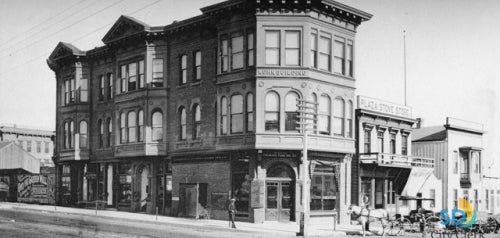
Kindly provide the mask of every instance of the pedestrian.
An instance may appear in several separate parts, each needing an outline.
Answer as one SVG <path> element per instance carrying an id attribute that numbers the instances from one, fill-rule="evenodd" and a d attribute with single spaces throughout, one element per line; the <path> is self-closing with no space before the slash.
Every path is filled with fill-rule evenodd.
<path id="1" fill-rule="evenodd" d="M 237 212 L 235 204 L 236 199 L 231 197 L 229 207 L 228 206 L 229 221 L 229 227 L 232 228 L 236 228 L 234 221 L 235 219 L 236 212 Z"/>
<path id="2" fill-rule="evenodd" d="M 417 210 L 416 216 L 419 222 L 420 232 L 422 233 L 422 237 L 424 237 L 426 236 L 425 227 L 426 220 L 425 213 L 425 209 L 419 206 Z"/>
<path id="3" fill-rule="evenodd" d="M 362 207 L 363 207 L 368 211 L 368 215 L 369 217 L 370 209 L 370 197 L 369 197 L 366 195 L 364 195 L 362 199 Z M 367 222 L 365 224 L 365 230 L 368 231 L 369 231 L 369 218 L 368 216 Z"/>

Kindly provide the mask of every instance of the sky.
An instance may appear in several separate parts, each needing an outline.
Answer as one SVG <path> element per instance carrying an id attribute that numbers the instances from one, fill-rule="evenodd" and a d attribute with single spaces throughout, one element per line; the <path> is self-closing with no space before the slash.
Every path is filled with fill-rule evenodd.
<path id="1" fill-rule="evenodd" d="M 403 30 L 406 34 L 407 103 L 413 110 L 413 117 L 423 118 L 425 126 L 446 124 L 446 117 L 453 117 L 484 124 L 486 133 L 484 137 L 485 154 L 491 162 L 500 150 L 500 126 L 494 123 L 500 121 L 500 98 L 497 94 L 500 89 L 500 81 L 495 79 L 500 73 L 500 32 L 497 25 L 500 14 L 500 1 L 494 0 L 475 1 L 471 0 L 337 0 L 340 2 L 372 14 L 374 18 L 358 26 L 355 47 L 355 71 L 357 94 L 404 104 L 404 51 Z M 120 15 L 128 15 L 154 26 L 168 25 L 175 20 L 180 20 L 201 14 L 199 9 L 222 0 L 100 0 L 0 0 L 0 122 L 35 128 L 55 130 L 55 74 L 47 67 L 46 60 L 59 41 L 68 42 L 85 51 L 103 45 L 101 39 Z M 500 160 L 494 166 L 500 168 Z"/>

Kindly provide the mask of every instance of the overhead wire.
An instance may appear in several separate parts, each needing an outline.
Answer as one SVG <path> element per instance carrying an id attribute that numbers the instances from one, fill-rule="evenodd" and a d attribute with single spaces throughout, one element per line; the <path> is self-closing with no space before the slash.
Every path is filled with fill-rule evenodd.
<path id="1" fill-rule="evenodd" d="M 40 55 L 18 64 L 6 70 L 4 70 L 0 71 L 0 77 L 8 72 L 9 72 L 13 69 L 15 69 L 28 63 L 30 63 L 43 57 L 47 57 L 53 50 L 50 50 Z M 112 25 L 115 22 L 111 22 L 93 30 L 94 31 L 88 32 L 73 40 L 69 43 L 73 43 L 79 40 L 86 38 L 108 26 Z M 162 1 L 163 0 L 157 0 L 144 6 L 138 9 L 128 13 L 125 14 L 127 15 L 131 15 L 145 9 L 154 5 Z"/>
<path id="2" fill-rule="evenodd" d="M 60 14 L 62 14 L 66 12 L 70 9 L 79 5 L 84 2 L 86 1 L 84 0 L 82 0 L 66 8 L 65 9 L 50 16 L 44 20 L 33 26 L 27 30 L 23 31 L 23 32 L 13 36 L 10 38 L 0 43 L 0 45 L 3 45 L 3 43 L 12 41 L 12 40 L 17 38 L 18 37 L 27 33 L 44 24 L 55 18 L 60 16 Z"/>
<path id="3" fill-rule="evenodd" d="M 89 15 L 63 28 L 51 33 L 45 37 L 42 38 L 23 47 L 11 52 L 8 52 L 5 56 L 11 55 L 23 50 L 31 46 L 41 42 L 51 37 L 54 37 L 54 35 L 63 31 L 79 23 L 108 9 L 124 1 L 125 0 L 118 0 L 109 5 L 104 8 L 100 9 L 100 10 Z M 0 52 L 6 51 L 4 50 L 0 50 Z"/>

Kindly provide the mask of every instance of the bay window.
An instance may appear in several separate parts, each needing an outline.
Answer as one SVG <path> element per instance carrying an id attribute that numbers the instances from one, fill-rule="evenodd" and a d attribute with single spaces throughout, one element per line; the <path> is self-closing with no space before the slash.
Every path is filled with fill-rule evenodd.
<path id="1" fill-rule="evenodd" d="M 180 84 L 183 84 L 187 83 L 187 55 L 184 54 L 180 56 Z"/>
<path id="2" fill-rule="evenodd" d="M 335 40 L 334 43 L 334 72 L 337 73 L 344 75 L 345 73 L 345 46 L 344 42 L 337 40 Z"/>
<path id="3" fill-rule="evenodd" d="M 102 121 L 102 119 L 99 119 L 98 122 L 98 128 L 99 132 L 98 137 L 99 148 L 102 148 L 104 143 L 103 139 L 104 135 L 104 127 Z"/>
<path id="4" fill-rule="evenodd" d="M 127 70 L 128 78 L 128 91 L 132 91 L 136 90 L 137 86 L 137 63 L 133 62 L 135 63 L 132 63 L 128 64 L 128 72 Z"/>
<path id="5" fill-rule="evenodd" d="M 139 142 L 143 142 L 144 140 L 144 114 L 143 110 L 139 110 L 138 115 L 138 140 Z"/>
<path id="6" fill-rule="evenodd" d="M 135 142 L 137 141 L 136 134 L 136 114 L 134 111 L 130 111 L 129 113 L 128 111 L 127 126 L 128 142 Z"/>
<path id="7" fill-rule="evenodd" d="M 194 81 L 198 81 L 200 80 L 202 75 L 201 70 L 201 58 L 202 56 L 201 51 L 196 51 L 194 54 L 194 59 L 195 57 L 194 64 Z"/>
<path id="8" fill-rule="evenodd" d="M 223 135 L 227 134 L 227 116 L 228 110 L 227 99 L 226 97 L 222 97 L 221 100 L 221 111 L 220 130 L 220 134 Z"/>
<path id="9" fill-rule="evenodd" d="M 325 36 L 321 36 L 319 39 L 319 49 L 318 68 L 322 70 L 331 71 L 331 38 Z"/>
<path id="10" fill-rule="evenodd" d="M 88 102 L 88 80 L 86 79 L 80 79 L 80 99 L 79 97 L 80 102 Z"/>
<path id="11" fill-rule="evenodd" d="M 186 129 L 187 127 L 186 112 L 185 108 L 181 107 L 179 111 L 179 126 L 180 124 L 179 131 L 179 139 L 182 140 L 186 140 Z"/>
<path id="12" fill-rule="evenodd" d="M 353 105 L 352 101 L 348 101 L 346 111 L 347 124 L 346 127 L 346 133 L 348 138 L 352 138 L 353 134 L 352 130 L 353 128 Z"/>
<path id="13" fill-rule="evenodd" d="M 112 122 L 111 118 L 108 118 L 107 121 L 106 126 L 107 124 L 107 138 L 106 136 L 107 140 L 107 147 L 111 147 L 112 141 L 112 130 L 113 130 L 112 126 Z"/>
<path id="14" fill-rule="evenodd" d="M 80 121 L 79 128 L 79 148 L 87 148 L 88 137 L 88 133 L 87 122 L 85 121 Z"/>
<path id="15" fill-rule="evenodd" d="M 299 66 L 300 64 L 300 46 L 301 42 L 300 37 L 300 31 L 285 31 L 285 64 L 289 66 Z"/>
<path id="16" fill-rule="evenodd" d="M 254 33 L 252 32 L 248 32 L 247 35 L 247 66 L 254 66 L 255 62 L 254 57 Z"/>
<path id="17" fill-rule="evenodd" d="M 155 111 L 152 115 L 152 140 L 155 141 L 162 141 L 163 137 L 163 115 L 161 111 Z"/>
<path id="18" fill-rule="evenodd" d="M 164 63 L 163 58 L 154 58 L 152 62 L 153 62 L 152 73 L 152 86 L 155 87 L 163 87 L 164 69 Z"/>
<path id="19" fill-rule="evenodd" d="M 318 63 L 317 59 L 318 55 L 318 50 L 317 46 L 318 36 L 316 32 L 315 32 L 311 34 L 310 41 L 311 53 L 310 57 L 310 61 L 311 67 L 316 68 L 318 67 Z"/>
<path id="20" fill-rule="evenodd" d="M 220 72 L 226 72 L 228 71 L 229 61 L 229 47 L 228 40 L 226 35 L 222 36 L 221 35 L 220 51 L 219 55 L 220 59 Z"/>
<path id="21" fill-rule="evenodd" d="M 112 99 L 113 97 L 113 75 L 114 74 L 110 73 L 108 75 L 108 82 L 107 99 Z"/>
<path id="22" fill-rule="evenodd" d="M 233 34 L 231 37 L 231 68 L 232 70 L 236 69 L 240 69 L 243 68 L 244 62 L 243 64 L 244 57 L 244 53 L 243 40 L 244 38 L 242 34 Z"/>
<path id="23" fill-rule="evenodd" d="M 193 139 L 199 139 L 200 137 L 201 115 L 200 107 L 198 104 L 194 104 L 196 105 L 193 108 L 193 113 L 194 111 L 193 118 Z"/>
<path id="24" fill-rule="evenodd" d="M 104 99 L 104 94 L 105 80 L 103 75 L 100 75 L 99 78 L 99 90 L 98 99 L 99 101 L 103 101 Z"/>
<path id="25" fill-rule="evenodd" d="M 127 141 L 126 125 L 126 121 L 127 121 L 125 113 L 121 113 L 120 118 L 120 142 L 122 143 L 126 143 Z"/>
<path id="26" fill-rule="evenodd" d="M 265 61 L 266 65 L 279 65 L 280 63 L 280 32 L 278 31 L 266 31 L 265 34 L 265 51 L 266 59 Z"/>
<path id="27" fill-rule="evenodd" d="M 232 95 L 231 98 L 230 111 L 231 109 L 231 133 L 239 133 L 243 132 L 243 96 L 241 95 Z"/>

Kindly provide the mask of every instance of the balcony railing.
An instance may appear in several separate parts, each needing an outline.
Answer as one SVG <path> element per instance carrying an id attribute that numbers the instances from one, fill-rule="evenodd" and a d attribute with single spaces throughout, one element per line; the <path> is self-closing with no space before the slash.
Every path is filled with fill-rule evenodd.
<path id="1" fill-rule="evenodd" d="M 429 158 L 417 156 L 398 155 L 396 154 L 380 153 L 376 153 L 361 153 L 359 157 L 361 163 L 366 164 L 376 164 L 380 166 L 399 167 L 415 167 L 434 168 L 434 158 Z"/>

